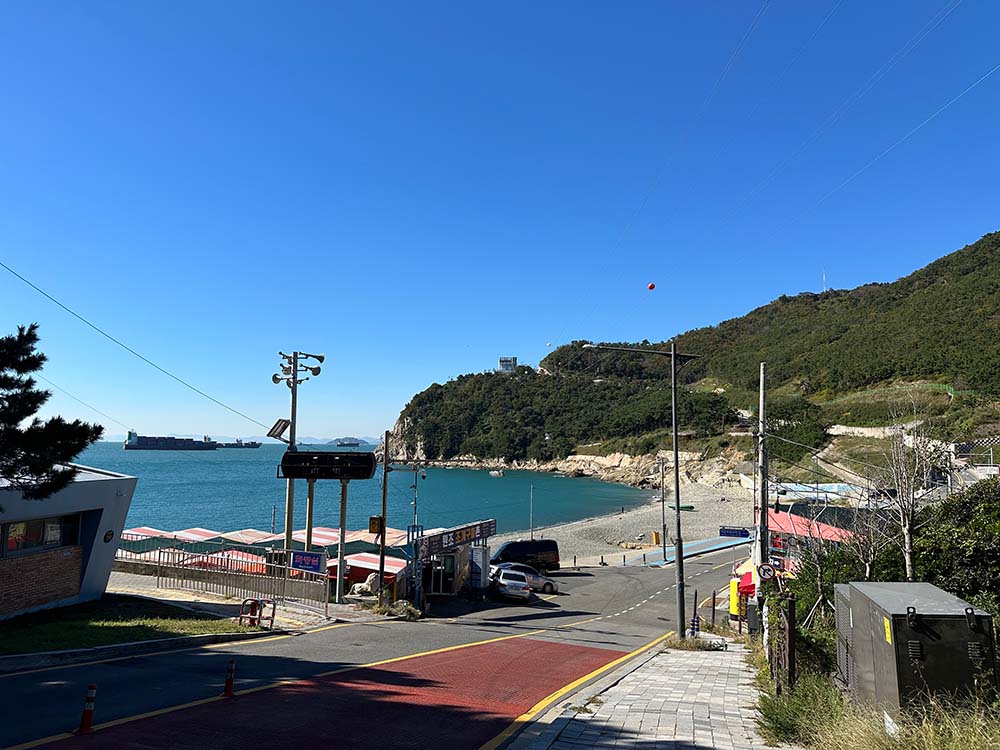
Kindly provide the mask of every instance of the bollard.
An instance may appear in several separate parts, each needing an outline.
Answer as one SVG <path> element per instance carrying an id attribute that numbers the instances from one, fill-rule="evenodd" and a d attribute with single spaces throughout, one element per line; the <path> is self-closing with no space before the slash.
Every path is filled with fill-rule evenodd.
<path id="1" fill-rule="evenodd" d="M 712 595 L 711 625 L 714 628 L 716 624 L 716 618 L 717 596 L 717 591 L 713 590 Z"/>
<path id="2" fill-rule="evenodd" d="M 577 557 L 575 554 L 573 557 L 573 566 L 575 570 L 577 567 Z"/>
<path id="3" fill-rule="evenodd" d="M 600 564 L 602 566 L 603 566 L 607 563 L 605 563 L 603 554 L 601 555 Z"/>
<path id="4" fill-rule="evenodd" d="M 87 688 L 84 706 L 79 727 L 74 734 L 90 734 L 94 731 L 92 729 L 96 695 L 96 684 L 89 684 Z"/>
<path id="5" fill-rule="evenodd" d="M 643 565 L 646 565 L 646 553 L 643 553 L 642 557 L 643 563 Z"/>
<path id="6" fill-rule="evenodd" d="M 226 697 L 234 697 L 234 686 L 235 664 L 235 660 L 231 657 L 228 662 L 227 673 L 223 696 Z"/>
<path id="7" fill-rule="evenodd" d="M 622 556 L 622 565 L 625 566 L 627 565 L 626 559 L 626 555 L 624 553 Z"/>

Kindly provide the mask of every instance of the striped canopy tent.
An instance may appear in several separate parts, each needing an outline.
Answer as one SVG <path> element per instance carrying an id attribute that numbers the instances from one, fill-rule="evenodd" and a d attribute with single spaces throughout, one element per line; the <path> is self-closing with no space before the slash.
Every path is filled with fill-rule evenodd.
<path id="1" fill-rule="evenodd" d="M 220 535 L 222 539 L 239 544 L 248 545 L 254 544 L 264 539 L 273 537 L 273 533 L 249 528 L 231 532 L 227 532 Z"/>
<path id="2" fill-rule="evenodd" d="M 312 543 L 314 550 L 320 548 L 325 551 L 328 557 L 336 557 L 339 553 L 338 545 L 339 539 L 339 530 L 331 527 L 313 527 Z M 345 535 L 344 554 L 378 551 L 378 545 L 369 541 L 371 535 L 366 531 L 350 531 Z M 285 538 L 283 534 L 274 534 L 250 545 L 278 549 L 283 547 Z M 305 550 L 306 529 L 301 529 L 293 532 L 293 548 L 297 550 Z M 405 532 L 403 532 L 403 542 L 405 542 Z"/>
<path id="3" fill-rule="evenodd" d="M 198 556 L 198 560 L 192 560 L 188 565 L 208 569 L 217 569 L 255 574 L 264 574 L 266 569 L 266 557 L 238 550 L 225 550 L 206 555 Z"/>
<path id="4" fill-rule="evenodd" d="M 220 532 L 198 527 L 194 527 L 173 532 L 174 543 L 190 552 L 210 553 L 221 550 L 223 545 L 226 541 L 222 537 Z"/>
<path id="5" fill-rule="evenodd" d="M 147 526 L 123 530 L 119 544 L 120 548 L 129 552 L 138 554 L 150 552 L 160 548 L 172 546 L 175 542 L 172 533 Z"/>
<path id="6" fill-rule="evenodd" d="M 345 575 L 350 580 L 364 580 L 372 572 L 379 572 L 379 555 L 363 552 L 345 556 Z M 394 581 L 398 575 L 406 569 L 407 561 L 392 557 L 387 554 L 385 558 L 384 568 L 385 574 L 384 580 L 388 582 Z M 331 576 L 336 578 L 336 569 L 338 565 L 338 558 L 334 557 L 328 560 L 327 566 Z"/>

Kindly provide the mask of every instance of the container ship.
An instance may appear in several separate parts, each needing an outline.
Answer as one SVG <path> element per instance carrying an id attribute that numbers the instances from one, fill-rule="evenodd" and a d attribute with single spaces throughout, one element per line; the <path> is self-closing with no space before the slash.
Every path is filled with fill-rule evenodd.
<path id="1" fill-rule="evenodd" d="M 235 442 L 221 442 L 217 443 L 217 448 L 258 448 L 261 446 L 261 442 L 255 441 L 244 441 L 238 438 L 237 438 Z"/>
<path id="2" fill-rule="evenodd" d="M 204 440 L 196 440 L 192 438 L 185 438 L 154 436 L 139 436 L 135 431 L 129 431 L 123 446 L 125 450 L 186 450 L 195 451 L 216 450 L 219 444 L 210 440 L 206 436 Z"/>

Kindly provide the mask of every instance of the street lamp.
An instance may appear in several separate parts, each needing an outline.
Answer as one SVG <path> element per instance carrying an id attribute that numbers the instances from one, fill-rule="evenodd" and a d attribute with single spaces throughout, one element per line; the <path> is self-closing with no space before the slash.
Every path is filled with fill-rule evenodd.
<path id="1" fill-rule="evenodd" d="M 683 544 L 681 529 L 679 468 L 678 451 L 677 389 L 678 358 L 682 359 L 680 367 L 697 358 L 698 355 L 677 353 L 676 342 L 670 341 L 670 352 L 657 350 L 592 344 L 583 344 L 585 348 L 669 356 L 671 360 L 672 438 L 674 473 L 675 512 L 676 530 L 674 549 L 675 553 L 677 628 L 679 638 L 684 639 L 686 630 L 684 592 Z M 662 538 L 664 565 L 666 561 L 666 517 L 662 465 L 661 463 L 661 496 Z M 697 612 L 697 602 L 693 605 Z"/>
<path id="2" fill-rule="evenodd" d="M 272 374 L 272 383 L 277 384 L 285 382 L 291 392 L 291 404 L 289 426 L 288 450 L 293 451 L 297 450 L 296 433 L 297 398 L 297 387 L 310 377 L 299 378 L 300 375 L 308 372 L 313 377 L 319 376 L 321 370 L 319 366 L 300 365 L 300 358 L 313 359 L 322 364 L 326 357 L 322 354 L 311 354 L 295 351 L 290 354 L 279 352 L 279 356 L 285 361 L 280 365 L 281 373 Z M 287 483 L 285 522 L 285 550 L 292 550 L 293 539 L 294 479 L 288 478 Z M 307 507 L 307 536 L 305 548 L 309 552 L 312 539 L 312 515 L 314 495 L 314 483 L 311 479 L 308 484 Z M 272 431 L 276 430 L 280 425 L 276 424 Z M 283 433 L 285 429 L 281 429 L 279 433 Z"/>

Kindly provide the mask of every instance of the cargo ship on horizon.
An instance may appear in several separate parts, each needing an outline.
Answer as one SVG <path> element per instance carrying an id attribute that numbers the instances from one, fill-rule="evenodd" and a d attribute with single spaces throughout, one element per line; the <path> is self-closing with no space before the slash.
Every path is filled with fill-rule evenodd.
<path id="1" fill-rule="evenodd" d="M 218 446 L 216 442 L 208 439 L 202 440 L 196 440 L 192 438 L 181 438 L 165 436 L 140 436 L 134 431 L 129 430 L 123 445 L 124 450 L 190 450 L 195 451 L 216 450 Z"/>

